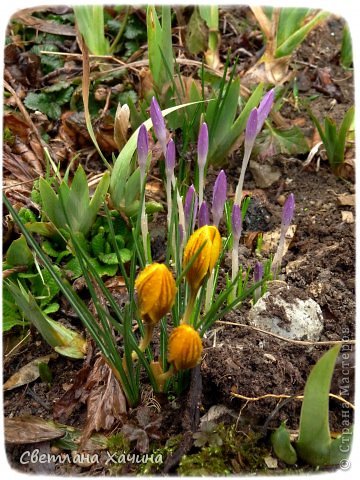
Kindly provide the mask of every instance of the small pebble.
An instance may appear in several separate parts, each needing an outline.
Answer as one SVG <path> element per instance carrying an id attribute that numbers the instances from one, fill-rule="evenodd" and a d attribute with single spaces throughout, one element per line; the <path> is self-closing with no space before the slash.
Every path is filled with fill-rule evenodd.
<path id="1" fill-rule="evenodd" d="M 281 195 L 283 194 L 279 195 L 277 199 L 277 203 L 281 206 L 283 206 L 286 200 L 286 199 L 285 195 Z"/>

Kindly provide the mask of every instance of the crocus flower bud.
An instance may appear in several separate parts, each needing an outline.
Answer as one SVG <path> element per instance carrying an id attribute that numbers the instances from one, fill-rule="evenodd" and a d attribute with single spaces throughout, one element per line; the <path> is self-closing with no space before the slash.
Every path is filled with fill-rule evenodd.
<path id="1" fill-rule="evenodd" d="M 160 142 L 164 155 L 166 155 L 166 131 L 165 122 L 159 105 L 155 97 L 153 97 L 150 106 L 150 114 L 156 136 Z"/>
<path id="2" fill-rule="evenodd" d="M 199 212 L 198 222 L 199 228 L 206 225 L 209 225 L 210 221 L 209 220 L 209 214 L 208 207 L 206 201 L 203 201 L 200 207 Z"/>
<path id="3" fill-rule="evenodd" d="M 200 361 L 203 349 L 202 342 L 199 333 L 191 326 L 187 324 L 183 324 L 174 329 L 170 335 L 168 345 L 168 354 L 167 358 L 169 363 L 173 365 L 175 371 L 190 369 L 195 367 Z"/>
<path id="4" fill-rule="evenodd" d="M 275 94 L 275 90 L 274 88 L 272 89 L 266 93 L 259 105 L 258 109 L 257 130 L 257 134 L 259 133 L 262 128 L 264 123 L 268 116 L 271 110 L 274 100 Z"/>
<path id="5" fill-rule="evenodd" d="M 145 172 L 148 153 L 148 135 L 147 130 L 144 124 L 142 124 L 139 129 L 137 141 L 137 147 L 138 161 L 140 169 L 144 172 Z"/>
<path id="6" fill-rule="evenodd" d="M 171 177 L 174 171 L 175 165 L 176 154 L 174 141 L 171 138 L 167 145 L 166 151 L 165 162 L 166 175 Z"/>
<path id="7" fill-rule="evenodd" d="M 254 269 L 254 279 L 255 283 L 259 282 L 262 278 L 264 273 L 264 269 L 262 263 L 258 262 L 256 262 Z"/>
<path id="8" fill-rule="evenodd" d="M 235 240 L 239 240 L 241 236 L 242 228 L 242 215 L 240 206 L 238 204 L 234 204 L 233 206 L 231 219 L 233 236 Z"/>
<path id="9" fill-rule="evenodd" d="M 190 237 L 185 248 L 183 260 L 184 269 L 187 266 L 197 252 L 202 248 L 200 252 L 195 259 L 186 273 L 186 277 L 193 293 L 198 291 L 206 276 L 211 273 L 219 257 L 222 246 L 221 236 L 217 228 L 214 226 L 205 225 L 194 232 Z"/>
<path id="10" fill-rule="evenodd" d="M 145 267 L 143 271 L 138 276 L 135 282 L 135 286 L 137 293 L 138 304 L 141 317 L 145 323 L 154 325 L 159 322 L 164 315 L 170 311 L 174 302 L 176 293 L 176 285 L 172 274 L 165 264 L 154 263 Z"/>
<path id="11" fill-rule="evenodd" d="M 209 141 L 208 134 L 208 128 L 206 123 L 205 122 L 201 125 L 198 138 L 198 164 L 200 168 L 204 168 L 206 163 L 207 158 Z"/>
<path id="12" fill-rule="evenodd" d="M 193 185 L 191 185 L 188 190 L 185 199 L 184 211 L 185 219 L 185 224 L 186 230 L 188 230 L 191 217 L 191 213 L 193 212 L 193 222 L 192 229 L 195 223 L 198 206 L 198 200 L 197 195 L 195 189 Z"/>
<path id="13" fill-rule="evenodd" d="M 245 150 L 250 149 L 251 149 L 254 143 L 257 133 L 258 117 L 258 113 L 257 108 L 254 108 L 250 113 L 249 117 L 248 118 L 245 133 L 245 140 L 244 144 Z"/>
<path id="14" fill-rule="evenodd" d="M 130 110 L 127 104 L 122 105 L 119 103 L 116 111 L 114 125 L 114 139 L 117 146 L 120 151 L 126 143 L 128 138 L 128 134 L 130 114 Z"/>
<path id="15" fill-rule="evenodd" d="M 294 216 L 295 202 L 294 194 L 290 192 L 290 194 L 286 200 L 282 211 L 282 224 L 287 228 L 289 227 Z"/>
<path id="16" fill-rule="evenodd" d="M 222 169 L 216 179 L 214 186 L 213 195 L 212 211 L 213 219 L 213 223 L 217 228 L 223 215 L 224 206 L 226 201 L 227 187 L 227 181 L 225 172 Z"/>

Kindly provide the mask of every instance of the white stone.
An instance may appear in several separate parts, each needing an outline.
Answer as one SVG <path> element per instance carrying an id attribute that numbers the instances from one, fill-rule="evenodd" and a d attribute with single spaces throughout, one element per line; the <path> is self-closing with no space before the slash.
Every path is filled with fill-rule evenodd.
<path id="1" fill-rule="evenodd" d="M 301 340 L 318 341 L 323 329 L 323 317 L 320 306 L 313 299 L 309 298 L 305 300 L 301 299 L 296 296 L 296 289 L 294 289 L 294 295 L 290 295 L 292 288 L 284 285 L 284 287 L 270 290 L 263 295 L 251 309 L 249 313 L 249 324 L 253 326 L 290 339 L 297 340 Z"/>

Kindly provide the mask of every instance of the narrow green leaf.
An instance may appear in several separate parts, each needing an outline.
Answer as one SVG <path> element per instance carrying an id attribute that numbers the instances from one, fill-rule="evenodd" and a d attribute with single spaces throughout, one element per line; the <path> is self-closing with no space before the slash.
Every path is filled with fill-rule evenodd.
<path id="1" fill-rule="evenodd" d="M 252 109 L 258 105 L 263 93 L 263 85 L 261 82 L 256 88 L 248 100 L 246 104 L 240 114 L 236 119 L 227 134 L 219 145 L 217 145 L 212 153 L 209 157 L 209 162 L 213 165 L 222 164 L 226 155 L 245 129 L 247 120 L 250 113 Z"/>
<path id="2" fill-rule="evenodd" d="M 210 30 L 218 30 L 219 18 L 219 8 L 218 6 L 214 4 L 210 5 L 201 5 L 200 3 L 199 8 L 199 12 L 201 16 L 205 21 L 207 25 Z"/>
<path id="3" fill-rule="evenodd" d="M 280 58 L 286 56 L 291 55 L 294 51 L 306 37 L 310 31 L 325 19 L 329 16 L 329 13 L 324 11 L 320 11 L 314 18 L 308 22 L 302 27 L 296 31 L 281 44 L 277 46 L 275 54 L 275 58 Z"/>
<path id="4" fill-rule="evenodd" d="M 352 64 L 353 64 L 353 60 L 352 41 L 350 31 L 348 24 L 344 26 L 342 39 L 341 52 L 340 57 L 342 66 L 345 68 L 351 68 Z"/>
<path id="5" fill-rule="evenodd" d="M 168 80 L 162 57 L 163 53 L 164 60 L 168 68 L 171 72 L 173 77 L 174 72 L 172 47 L 171 24 L 171 7 L 167 5 L 162 6 L 162 12 L 161 25 L 157 15 L 155 6 L 149 5 L 147 8 L 147 13 L 146 17 L 149 64 L 156 88 L 160 91 L 167 82 Z"/>
<path id="6" fill-rule="evenodd" d="M 289 8 L 281 8 L 279 18 L 278 26 L 276 34 L 276 46 L 279 47 L 292 35 L 300 29 L 303 21 L 304 21 L 310 10 L 307 8 L 296 8 L 293 7 Z"/>
<path id="7" fill-rule="evenodd" d="M 289 465 L 295 464 L 297 460 L 297 455 L 295 450 L 293 446 L 291 445 L 289 432 L 288 432 L 284 423 L 284 422 L 271 434 L 271 443 L 275 453 L 278 458 Z"/>
<path id="8" fill-rule="evenodd" d="M 346 145 L 346 138 L 349 131 L 354 120 L 355 114 L 355 110 L 353 105 L 346 113 L 340 126 L 339 131 L 337 137 L 337 141 L 335 145 L 334 152 L 334 157 L 333 159 L 335 166 L 342 164 L 344 160 L 345 149 Z"/>
<path id="9" fill-rule="evenodd" d="M 106 195 L 110 184 L 110 172 L 106 171 L 100 181 L 90 202 L 89 207 L 87 214 L 87 220 L 83 227 L 83 231 L 89 231 L 91 227 L 95 221 L 96 215 L 97 215 L 101 205 L 104 201 Z"/>
<path id="10" fill-rule="evenodd" d="M 110 45 L 104 34 L 104 22 L 103 5 L 77 5 L 73 7 L 77 24 L 80 31 L 84 38 L 86 44 L 92 54 L 97 55 L 106 55 L 110 53 Z"/>
<path id="11" fill-rule="evenodd" d="M 41 310 L 31 293 L 26 291 L 22 288 L 17 287 L 13 282 L 7 282 L 7 286 L 27 320 L 33 324 L 47 343 L 52 347 L 72 347 L 73 358 L 84 358 L 86 350 L 86 341 L 76 332 L 65 327 L 59 323 L 52 320 Z"/>
<path id="12" fill-rule="evenodd" d="M 59 202 L 58 197 L 55 192 L 50 185 L 44 178 L 40 178 L 39 183 L 39 188 L 43 209 L 46 215 L 53 224 L 58 228 L 65 228 L 66 222 L 65 217 L 63 213 L 59 207 Z"/>
<path id="13" fill-rule="evenodd" d="M 328 465 L 332 464 L 331 458 L 329 458 L 331 439 L 329 425 L 329 392 L 335 363 L 341 347 L 340 345 L 336 345 L 328 351 L 320 358 L 311 371 L 305 386 L 304 397 L 301 412 L 299 437 L 295 447 L 300 458 L 313 466 Z"/>

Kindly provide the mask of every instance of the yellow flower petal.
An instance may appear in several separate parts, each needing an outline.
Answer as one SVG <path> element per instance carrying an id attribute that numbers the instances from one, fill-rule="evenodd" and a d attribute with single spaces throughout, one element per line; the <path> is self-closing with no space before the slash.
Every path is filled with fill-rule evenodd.
<path id="1" fill-rule="evenodd" d="M 203 349 L 201 339 L 199 333 L 191 326 L 187 324 L 183 324 L 173 330 L 169 338 L 168 349 L 168 362 L 173 364 L 176 371 L 189 369 L 195 367 L 200 360 Z"/>
<path id="2" fill-rule="evenodd" d="M 222 245 L 220 233 L 216 227 L 214 226 L 205 225 L 193 233 L 189 239 L 185 248 L 183 262 L 184 269 L 187 266 L 193 257 L 199 250 L 205 242 L 205 244 L 187 272 L 186 277 L 191 289 L 195 292 L 199 289 L 206 275 L 211 273 L 219 257 Z"/>
<path id="3" fill-rule="evenodd" d="M 172 274 L 166 266 L 162 264 L 154 263 L 147 266 L 138 276 L 135 282 L 135 287 L 137 292 L 138 304 L 141 316 L 145 322 L 154 324 L 159 322 L 161 318 L 169 312 L 175 300 L 176 288 L 175 282 Z"/>

